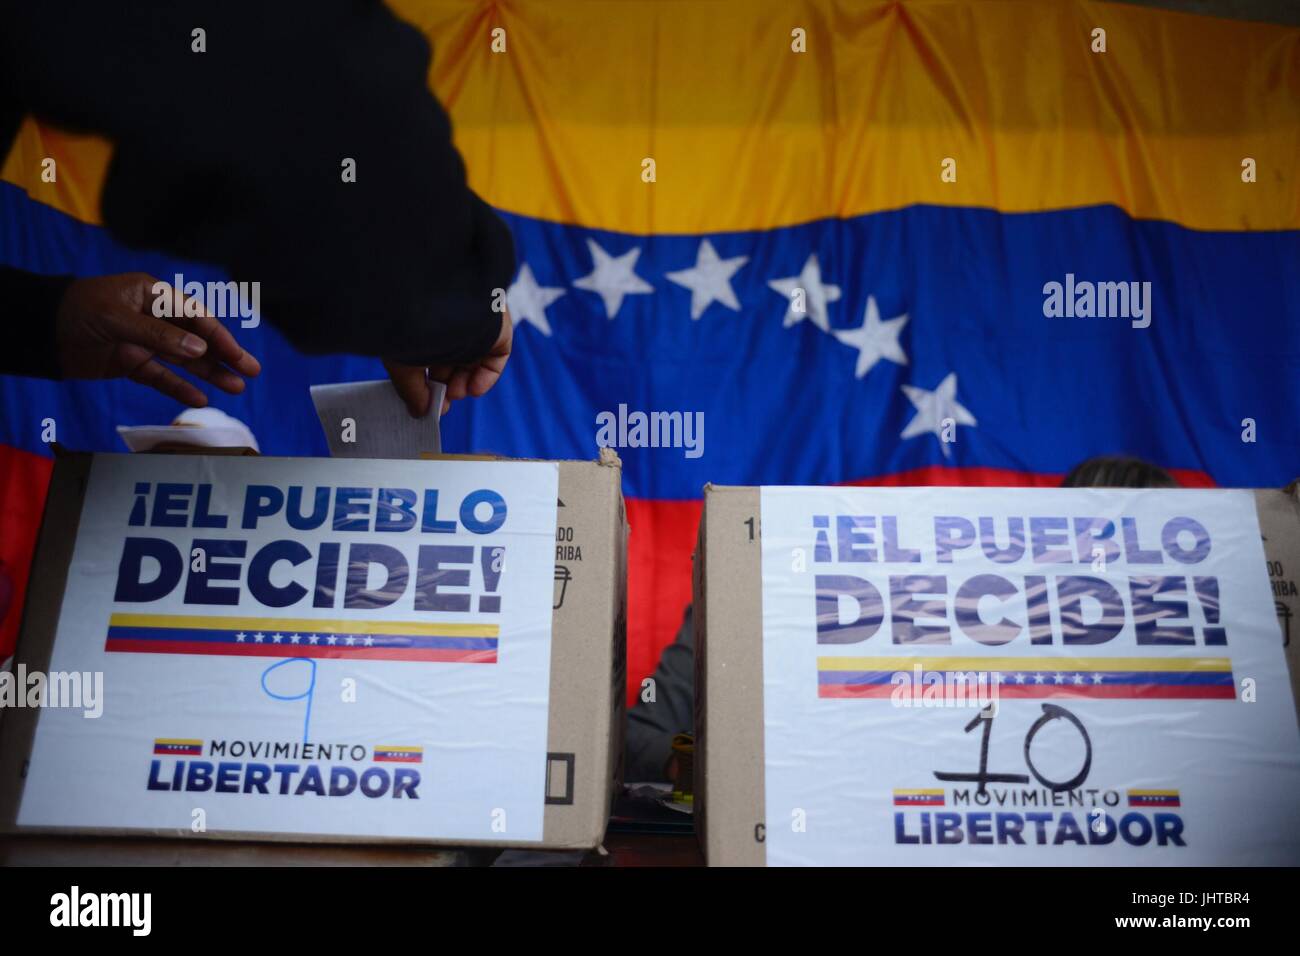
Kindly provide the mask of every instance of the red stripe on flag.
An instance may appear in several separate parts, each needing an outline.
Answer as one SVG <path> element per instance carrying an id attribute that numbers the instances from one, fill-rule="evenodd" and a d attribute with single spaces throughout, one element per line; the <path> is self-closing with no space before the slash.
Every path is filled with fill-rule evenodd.
<path id="1" fill-rule="evenodd" d="M 1119 699 L 1235 699 L 1234 686 L 1183 685 L 1179 686 L 1146 685 L 1080 686 L 1004 686 L 995 693 L 989 692 L 986 697 L 992 699 L 1096 698 Z M 889 684 L 823 684 L 818 686 L 818 696 L 822 698 L 890 698 L 896 688 Z M 974 690 L 967 690 L 965 700 L 973 704 L 978 697 Z M 918 701 L 913 706 L 917 709 L 933 709 Z"/>
<path id="2" fill-rule="evenodd" d="M 252 643 L 219 644 L 201 641 L 174 641 L 119 639 L 108 639 L 105 649 L 109 652 L 121 652 L 223 656 L 247 656 L 293 658 L 391 660 L 434 662 L 497 663 L 497 650 L 436 649 L 360 647 L 346 648 L 267 643 L 262 644 Z"/>
<path id="3" fill-rule="evenodd" d="M 636 702 L 642 680 L 653 673 L 662 649 L 673 642 L 681 626 L 685 609 L 691 601 L 691 563 L 703 501 L 659 501 L 628 498 L 626 504 L 630 533 L 628 543 L 628 623 L 627 700 L 629 708 Z"/>
<path id="4" fill-rule="evenodd" d="M 33 556 L 53 464 L 52 459 L 0 444 L 0 663 L 11 656 L 15 648 Z"/>
<path id="5" fill-rule="evenodd" d="M 891 487 L 897 486 L 1020 487 L 1059 487 L 1064 475 L 1030 473 L 1006 469 L 979 467 L 960 467 L 933 465 L 885 476 L 852 480 L 841 483 L 850 486 L 868 486 Z M 1217 487 L 1208 474 L 1200 471 L 1181 469 L 1167 469 L 1180 486 L 1188 488 L 1212 488 Z"/>

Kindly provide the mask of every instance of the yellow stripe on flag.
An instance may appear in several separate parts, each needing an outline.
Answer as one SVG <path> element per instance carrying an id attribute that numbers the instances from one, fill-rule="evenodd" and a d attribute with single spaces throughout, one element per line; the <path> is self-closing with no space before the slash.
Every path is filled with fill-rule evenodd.
<path id="1" fill-rule="evenodd" d="M 938 0 L 904 3 L 798 0 L 560 0 L 524 5 L 448 0 L 394 0 L 392 8 L 430 36 L 436 54 L 430 81 L 450 112 L 472 186 L 499 208 L 546 220 L 642 234 L 767 229 L 829 217 L 848 217 L 922 203 L 1024 212 L 1112 203 L 1138 218 L 1162 219 L 1205 230 L 1300 229 L 1300 73 L 1300 29 L 1089 0 L 1000 2 Z M 42 131 L 29 121 L 1 174 L 39 200 L 87 222 L 99 221 L 97 198 L 109 152 L 100 141 Z M 58 183 L 42 183 L 40 161 L 48 155 L 59 160 Z M 507 52 L 493 54 L 491 30 L 506 29 Z M 956 182 L 940 181 L 941 161 L 956 159 Z M 1093 28 L 1106 30 L 1106 53 L 1091 52 Z M 1242 160 L 1257 163 L 1257 182 L 1242 183 Z M 806 53 L 791 51 L 794 29 L 805 30 Z M 641 179 L 646 158 L 656 161 L 655 183 Z"/>
<path id="2" fill-rule="evenodd" d="M 190 629 L 264 631 L 304 631 L 310 633 L 337 634 L 380 634 L 414 636 L 466 637 L 498 637 L 499 626 L 491 624 L 319 620 L 240 617 L 208 617 L 177 615 L 113 614 L 110 618 L 110 627 L 165 628 Z"/>

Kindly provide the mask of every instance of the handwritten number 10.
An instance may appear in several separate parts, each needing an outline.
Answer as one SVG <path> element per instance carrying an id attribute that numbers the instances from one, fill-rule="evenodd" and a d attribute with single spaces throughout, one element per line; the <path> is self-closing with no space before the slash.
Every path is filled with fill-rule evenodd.
<path id="1" fill-rule="evenodd" d="M 1054 793 L 1073 790 L 1085 781 L 1090 771 L 1092 754 L 1090 738 L 1082 722 L 1068 709 L 1052 704 L 1042 704 L 1043 713 L 1027 732 L 1024 741 L 1024 759 L 1034 778 Z M 1032 762 L 1031 749 L 1035 736 L 1045 726 L 1055 719 L 1065 719 L 1077 729 L 1085 743 L 1085 755 L 1080 771 L 1073 777 L 1064 781 L 1053 781 L 1042 775 Z M 972 773 L 934 771 L 935 777 L 940 780 L 956 782 L 978 782 L 978 794 L 985 794 L 987 783 L 1028 783 L 1030 776 L 1019 774 L 991 773 L 987 770 L 989 741 L 994 717 L 990 709 L 980 713 L 967 724 L 964 731 L 968 733 L 978 725 L 983 724 L 978 772 Z"/>

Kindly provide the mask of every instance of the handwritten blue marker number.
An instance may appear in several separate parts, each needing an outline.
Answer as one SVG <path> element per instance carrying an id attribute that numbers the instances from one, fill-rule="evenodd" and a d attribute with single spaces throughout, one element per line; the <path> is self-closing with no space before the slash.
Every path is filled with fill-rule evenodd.
<path id="1" fill-rule="evenodd" d="M 317 671 L 316 660 L 308 658 L 287 658 L 272 665 L 264 670 L 261 676 L 261 686 L 263 691 L 273 699 L 285 701 L 307 700 L 303 728 L 303 744 L 308 743 L 313 697 Z M 268 677 L 279 668 L 294 664 L 302 664 L 308 667 L 308 682 L 305 690 L 297 694 L 281 694 L 271 690 L 267 684 Z"/>

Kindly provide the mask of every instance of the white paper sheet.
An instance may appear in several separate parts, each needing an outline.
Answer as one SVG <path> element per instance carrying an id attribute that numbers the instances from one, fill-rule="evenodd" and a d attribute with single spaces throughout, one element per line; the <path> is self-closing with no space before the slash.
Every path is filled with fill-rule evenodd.
<path id="1" fill-rule="evenodd" d="M 768 864 L 871 865 L 1295 865 L 1300 858 L 1300 743 L 1252 492 L 1223 490 L 764 487 L 762 491 L 766 846 Z M 983 692 L 997 701 L 980 720 Z"/>
<path id="2" fill-rule="evenodd" d="M 182 456 L 104 456 L 94 460 L 49 670 L 60 675 L 100 675 L 99 716 L 87 718 L 88 702 L 42 709 L 24 786 L 21 826 L 163 829 L 190 835 L 199 819 L 208 831 L 528 843 L 543 839 L 558 465 L 539 462 L 394 462 Z M 191 561 L 196 546 L 207 554 L 203 571 Z M 142 548 L 152 554 L 143 567 L 129 556 Z"/>
<path id="3" fill-rule="evenodd" d="M 314 385 L 309 389 L 333 458 L 414 459 L 426 453 L 440 454 L 439 412 L 446 386 L 438 382 L 429 382 L 433 393 L 432 411 L 422 419 L 412 418 L 389 380 Z"/>

